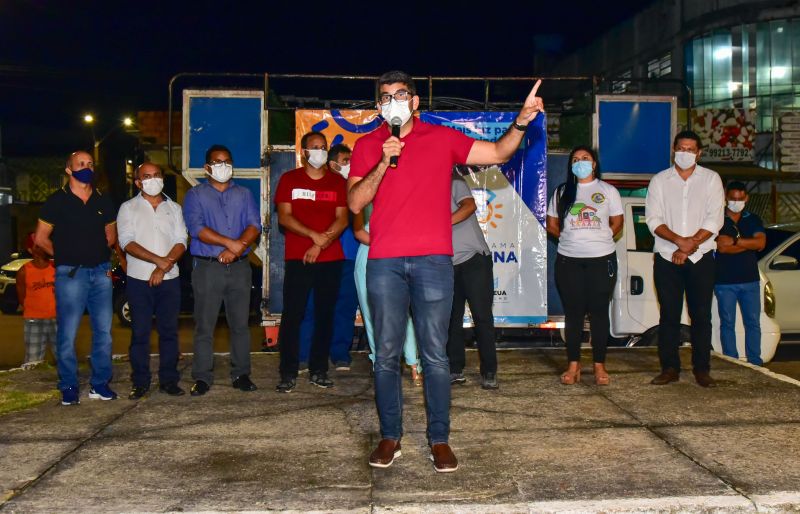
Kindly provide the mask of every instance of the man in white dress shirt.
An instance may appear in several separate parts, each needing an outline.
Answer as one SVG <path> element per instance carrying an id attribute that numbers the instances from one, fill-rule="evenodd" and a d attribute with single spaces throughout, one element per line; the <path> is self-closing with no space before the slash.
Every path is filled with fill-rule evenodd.
<path id="1" fill-rule="evenodd" d="M 177 368 L 179 352 L 178 347 L 178 317 L 181 301 L 179 269 L 176 264 L 186 250 L 187 232 L 180 206 L 163 194 L 163 172 L 156 164 L 144 163 L 137 168 L 134 183 L 141 191 L 139 195 L 121 205 L 117 219 L 120 246 L 127 253 L 127 278 L 126 291 L 132 317 L 132 331 L 130 354 L 132 388 L 128 398 L 135 400 L 140 399 L 148 392 L 151 380 L 150 365 L 150 337 L 154 314 L 159 338 L 159 390 L 173 396 L 179 396 L 185 393 L 178 385 L 180 377 Z"/>
<path id="2" fill-rule="evenodd" d="M 675 165 L 655 175 L 650 182 L 646 202 L 646 223 L 655 237 L 654 256 L 654 278 L 660 309 L 660 320 L 658 342 L 661 373 L 650 382 L 655 385 L 663 385 L 679 380 L 680 368 L 679 345 L 680 321 L 685 293 L 691 322 L 692 365 L 696 382 L 703 387 L 713 387 L 717 385 L 710 375 L 711 327 L 711 309 L 715 275 L 713 251 L 716 247 L 715 238 L 723 224 L 725 197 L 723 185 L 718 174 L 695 163 L 702 153 L 700 138 L 693 131 L 683 131 L 676 136 L 673 145 Z"/>

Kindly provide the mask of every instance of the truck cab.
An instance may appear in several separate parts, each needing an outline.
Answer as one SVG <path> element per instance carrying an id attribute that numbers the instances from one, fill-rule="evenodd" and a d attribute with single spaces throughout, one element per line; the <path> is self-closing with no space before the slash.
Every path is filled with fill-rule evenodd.
<path id="1" fill-rule="evenodd" d="M 659 307 L 653 277 L 653 257 L 654 238 L 645 222 L 645 197 L 623 197 L 624 227 L 617 241 L 617 254 L 619 270 L 610 308 L 611 336 L 626 341 L 628 346 L 645 346 L 658 344 Z M 761 292 L 761 356 L 764 362 L 771 361 L 780 338 L 780 328 L 775 320 L 775 301 L 772 285 L 760 270 Z M 718 310 L 715 296 L 712 307 L 712 348 L 721 353 Z M 737 346 L 740 359 L 744 359 L 744 330 L 740 311 L 736 321 Z M 689 320 L 687 307 L 684 301 L 681 335 L 683 342 L 690 342 Z"/>

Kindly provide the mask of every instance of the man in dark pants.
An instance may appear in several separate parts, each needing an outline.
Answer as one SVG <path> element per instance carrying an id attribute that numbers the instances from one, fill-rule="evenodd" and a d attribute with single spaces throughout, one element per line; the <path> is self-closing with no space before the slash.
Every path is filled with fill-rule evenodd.
<path id="1" fill-rule="evenodd" d="M 173 396 L 183 395 L 184 391 L 178 385 L 180 377 L 177 367 L 179 354 L 178 341 L 178 318 L 181 296 L 178 262 L 186 249 L 187 233 L 180 205 L 163 194 L 163 172 L 157 165 L 145 162 L 136 169 L 134 183 L 141 193 L 121 205 L 117 220 L 120 247 L 127 253 L 127 275 L 126 292 L 131 311 L 132 325 L 130 356 L 132 388 L 128 399 L 135 400 L 142 398 L 149 389 L 151 380 L 150 365 L 150 337 L 154 314 L 159 338 L 159 390 Z"/>
<path id="2" fill-rule="evenodd" d="M 310 292 L 314 293 L 314 327 L 309 365 L 310 383 L 321 388 L 333 387 L 333 383 L 327 376 L 329 351 L 333 332 L 334 310 L 341 280 L 343 252 L 339 238 L 348 223 L 346 184 L 343 178 L 327 169 L 328 155 L 326 137 L 318 132 L 310 132 L 301 138 L 303 167 L 286 172 L 281 176 L 275 197 L 279 223 L 285 231 L 285 269 L 283 295 L 284 304 L 279 334 L 281 379 L 276 388 L 276 392 L 289 393 L 295 388 L 299 364 L 300 327 Z"/>
<path id="3" fill-rule="evenodd" d="M 333 330 L 330 346 L 330 358 L 337 371 L 349 371 L 351 363 L 350 349 L 353 341 L 355 320 L 358 303 L 354 273 L 356 256 L 360 244 L 355 238 L 349 223 L 339 239 L 344 254 L 339 291 L 335 303 Z M 315 325 L 314 314 L 314 293 L 310 296 L 300 331 L 300 371 L 308 367 L 308 358 Z M 343 144 L 332 145 L 328 153 L 328 169 L 346 179 L 349 175 L 351 152 L 350 148 Z"/>
<path id="4" fill-rule="evenodd" d="M 458 174 L 454 173 L 452 187 L 451 212 L 452 210 L 453 238 L 454 292 L 447 347 L 450 369 L 451 384 L 466 384 L 466 378 L 463 373 L 465 362 L 463 319 L 465 311 L 465 301 L 469 302 L 479 352 L 481 383 L 482 389 L 497 389 L 497 362 L 492 307 L 494 292 L 492 255 L 474 213 L 477 209 L 476 203 L 467 184 Z"/>
<path id="5" fill-rule="evenodd" d="M 710 375 L 711 327 L 711 310 L 715 271 L 713 252 L 716 246 L 714 240 L 723 223 L 724 190 L 718 173 L 695 164 L 701 153 L 701 140 L 693 131 L 683 131 L 676 136 L 673 144 L 674 166 L 659 173 L 651 179 L 646 200 L 646 219 L 648 227 L 655 237 L 654 256 L 654 280 L 660 305 L 659 354 L 662 371 L 650 382 L 655 385 L 664 385 L 678 380 L 680 371 L 680 321 L 685 293 L 691 322 L 691 333 L 693 373 L 698 384 L 704 388 L 717 385 Z"/>
<path id="6" fill-rule="evenodd" d="M 209 180 L 192 188 L 186 195 L 184 202 L 184 218 L 191 239 L 190 252 L 193 257 L 192 283 L 194 295 L 195 334 L 192 376 L 195 380 L 191 390 L 192 397 L 204 395 L 213 383 L 213 333 L 223 301 L 230 334 L 230 346 L 231 376 L 233 387 L 243 391 L 252 391 L 257 388 L 250 379 L 250 337 L 248 325 L 252 271 L 247 258 L 250 246 L 257 241 L 261 230 L 260 215 L 253 196 L 248 189 L 231 181 L 233 173 L 233 162 L 231 152 L 223 145 L 214 145 L 206 151 L 205 169 Z"/>

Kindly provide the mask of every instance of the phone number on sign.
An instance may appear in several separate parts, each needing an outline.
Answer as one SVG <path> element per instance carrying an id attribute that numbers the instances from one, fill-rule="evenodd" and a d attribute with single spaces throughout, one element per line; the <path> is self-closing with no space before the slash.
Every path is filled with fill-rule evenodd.
<path id="1" fill-rule="evenodd" d="M 707 157 L 712 159 L 733 160 L 752 160 L 752 150 L 747 148 L 712 148 L 707 149 L 705 153 Z"/>

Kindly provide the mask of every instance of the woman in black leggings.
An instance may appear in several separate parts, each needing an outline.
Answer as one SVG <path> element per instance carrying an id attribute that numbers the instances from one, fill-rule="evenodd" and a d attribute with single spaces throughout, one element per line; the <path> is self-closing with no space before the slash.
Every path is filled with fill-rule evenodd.
<path id="1" fill-rule="evenodd" d="M 568 363 L 568 368 L 561 376 L 561 384 L 570 385 L 580 382 L 580 350 L 584 318 L 587 313 L 590 317 L 595 381 L 596 385 L 608 385 L 610 380 L 605 367 L 606 346 L 609 333 L 609 304 L 617 276 L 617 264 L 614 238 L 623 226 L 623 212 L 619 193 L 613 186 L 601 180 L 596 153 L 591 148 L 580 146 L 573 149 L 568 160 L 569 171 L 567 181 L 558 187 L 549 204 L 547 215 L 547 232 L 558 239 L 558 252 L 555 268 L 555 278 L 565 311 L 565 329 Z"/>

